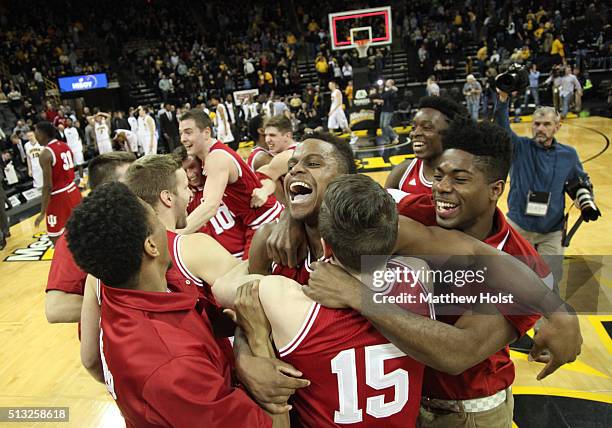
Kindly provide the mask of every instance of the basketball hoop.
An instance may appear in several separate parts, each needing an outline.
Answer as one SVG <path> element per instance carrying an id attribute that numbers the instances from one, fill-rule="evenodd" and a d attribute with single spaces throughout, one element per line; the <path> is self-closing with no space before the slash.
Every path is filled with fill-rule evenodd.
<path id="1" fill-rule="evenodd" d="M 367 56 L 367 52 L 371 42 L 371 40 L 363 39 L 365 40 L 357 40 L 353 43 L 355 43 L 355 47 L 358 53 L 359 58 L 366 58 Z"/>

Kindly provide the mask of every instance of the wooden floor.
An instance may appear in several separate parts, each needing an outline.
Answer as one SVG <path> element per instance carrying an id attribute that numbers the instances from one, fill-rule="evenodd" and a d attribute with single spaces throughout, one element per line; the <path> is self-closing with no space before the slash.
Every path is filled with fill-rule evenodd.
<path id="1" fill-rule="evenodd" d="M 123 426 L 121 416 L 104 386 L 93 381 L 80 365 L 76 325 L 48 325 L 44 313 L 44 292 L 50 261 L 26 261 L 16 262 L 0 261 L 0 406 L 62 406 L 70 408 L 70 422 L 49 424 L 44 426 L 97 427 L 110 427 Z M 612 403 L 612 341 L 605 328 L 606 322 L 612 323 L 612 316 L 593 316 L 580 316 L 582 332 L 585 340 L 582 353 L 578 361 L 561 369 L 548 379 L 538 383 L 535 377 L 540 368 L 539 364 L 527 362 L 525 354 L 513 353 L 517 368 L 517 377 L 513 389 L 516 394 L 569 397 L 603 403 Z M 612 148 L 595 159 L 584 164 L 596 188 L 597 202 L 604 216 L 598 222 L 583 225 L 572 242 L 567 254 L 612 255 Z M 558 134 L 559 141 L 574 145 L 583 161 L 605 149 L 606 137 L 612 137 L 612 120 L 596 117 L 566 120 Z M 18 249 L 27 247 L 38 240 L 34 235 L 43 230 L 34 228 L 33 217 L 13 227 L 7 247 L 0 254 L 1 261 Z M 612 262 L 601 277 L 603 293 L 611 302 L 612 286 Z M 529 134 L 530 124 L 512 125 L 518 134 Z M 52 250 L 46 250 L 43 242 L 38 244 L 40 258 L 48 259 Z M 369 173 L 382 184 L 388 172 Z M 589 423 L 577 424 L 568 422 L 561 426 L 596 426 Z M 35 426 L 36 424 L 5 424 L 0 426 Z M 518 426 L 537 426 L 530 423 Z M 30 255 L 37 251 L 29 249 Z"/>

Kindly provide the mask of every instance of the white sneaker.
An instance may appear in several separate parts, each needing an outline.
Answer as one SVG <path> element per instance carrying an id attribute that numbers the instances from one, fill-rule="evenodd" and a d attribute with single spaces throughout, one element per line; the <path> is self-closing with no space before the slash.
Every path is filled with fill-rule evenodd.
<path id="1" fill-rule="evenodd" d="M 353 145 L 357 142 L 359 137 L 354 134 L 351 134 L 351 137 L 349 142 L 352 146 Z"/>

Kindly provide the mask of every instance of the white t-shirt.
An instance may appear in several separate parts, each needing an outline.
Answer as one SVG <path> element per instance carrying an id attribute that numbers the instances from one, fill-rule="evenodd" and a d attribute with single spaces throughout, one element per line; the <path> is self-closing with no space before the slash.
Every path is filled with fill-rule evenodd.
<path id="1" fill-rule="evenodd" d="M 82 142 L 77 129 L 73 127 L 65 128 L 64 133 L 67 141 L 66 141 L 70 149 L 74 152 L 83 152 L 83 147 Z"/>

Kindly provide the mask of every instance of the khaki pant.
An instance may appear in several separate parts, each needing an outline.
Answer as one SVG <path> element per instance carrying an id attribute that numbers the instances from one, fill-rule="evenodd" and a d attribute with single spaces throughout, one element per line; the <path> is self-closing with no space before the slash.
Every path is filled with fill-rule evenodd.
<path id="1" fill-rule="evenodd" d="M 538 253 L 542 257 L 549 267 L 554 277 L 554 291 L 559 295 L 559 284 L 563 275 L 563 257 L 565 250 L 562 244 L 562 231 L 557 231 L 543 234 L 524 230 L 514 222 L 507 218 L 508 223 L 524 238 L 532 244 Z"/>
<path id="2" fill-rule="evenodd" d="M 475 412 L 469 413 L 465 412 L 459 413 L 433 409 L 426 409 L 421 407 L 419 416 L 417 426 L 421 428 L 511 428 L 512 426 L 514 401 L 512 393 L 508 387 L 506 401 L 495 408 L 482 412 Z"/>

